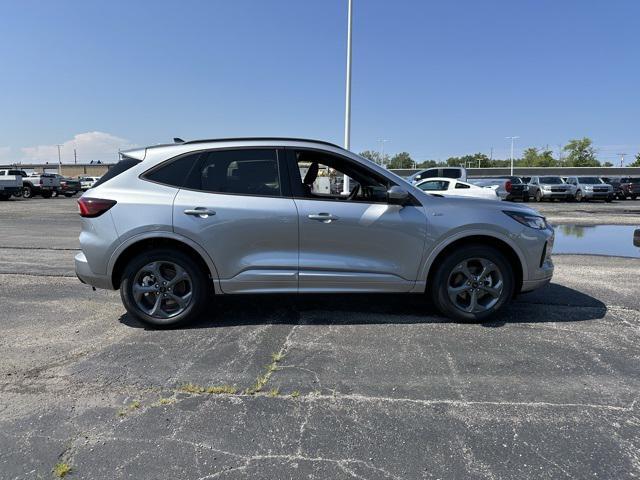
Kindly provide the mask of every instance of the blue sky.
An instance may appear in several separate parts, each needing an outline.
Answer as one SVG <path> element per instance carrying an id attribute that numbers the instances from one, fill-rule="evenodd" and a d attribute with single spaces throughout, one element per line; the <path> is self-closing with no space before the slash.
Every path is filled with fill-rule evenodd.
<path id="1" fill-rule="evenodd" d="M 166 142 L 176 135 L 186 138 L 259 135 L 304 136 L 342 143 L 343 131 L 346 29 L 346 0 L 122 1 L 60 1 L 0 0 L 0 160 L 44 160 L 55 155 L 55 144 L 63 144 L 64 161 L 71 160 L 74 144 L 80 160 L 115 160 L 118 147 Z M 638 117 L 640 110 L 638 36 L 639 0 L 420 1 L 354 0 L 352 150 L 379 149 L 378 139 L 388 139 L 386 151 L 409 151 L 418 160 L 494 150 L 494 157 L 508 156 L 507 135 L 518 135 L 517 152 L 526 146 L 553 147 L 575 137 L 590 136 L 599 148 L 601 160 L 612 160 L 619 150 L 634 155 L 640 148 Z"/>

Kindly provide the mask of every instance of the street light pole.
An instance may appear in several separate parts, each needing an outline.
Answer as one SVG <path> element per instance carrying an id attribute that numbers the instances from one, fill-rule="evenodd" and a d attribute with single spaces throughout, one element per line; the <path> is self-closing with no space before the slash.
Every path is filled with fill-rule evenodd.
<path id="1" fill-rule="evenodd" d="M 521 138 L 518 136 L 513 136 L 504 138 L 509 139 L 512 141 L 511 142 L 510 164 L 510 175 L 513 176 L 514 172 L 514 140 Z"/>
<path id="2" fill-rule="evenodd" d="M 62 145 L 61 144 L 57 144 L 58 156 L 59 163 L 58 166 L 58 174 L 62 175 L 61 174 L 61 150 L 60 150 Z"/>
<path id="3" fill-rule="evenodd" d="M 384 144 L 390 140 L 384 139 L 379 139 L 378 142 L 380 142 L 381 146 L 381 155 L 380 159 L 381 163 L 381 166 L 385 166 L 385 161 Z"/>
<path id="4" fill-rule="evenodd" d="M 351 112 L 351 91 L 352 43 L 352 0 L 348 0 L 347 36 L 347 48 L 346 71 L 345 113 L 344 138 L 344 148 L 349 151 L 350 148 L 350 134 Z M 348 175 L 344 175 L 343 188 L 343 194 L 350 194 L 349 178 Z"/>

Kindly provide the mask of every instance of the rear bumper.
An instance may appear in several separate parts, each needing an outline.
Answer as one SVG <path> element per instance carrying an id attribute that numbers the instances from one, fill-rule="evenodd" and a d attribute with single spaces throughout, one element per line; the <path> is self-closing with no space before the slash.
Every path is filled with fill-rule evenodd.
<path id="1" fill-rule="evenodd" d="M 81 282 L 97 288 L 114 290 L 110 276 L 107 275 L 97 274 L 92 271 L 83 252 L 78 252 L 75 257 L 75 269 L 76 275 Z"/>
<path id="2" fill-rule="evenodd" d="M 22 189 L 22 187 L 0 187 L 0 193 L 7 194 L 14 194 L 20 192 Z"/>

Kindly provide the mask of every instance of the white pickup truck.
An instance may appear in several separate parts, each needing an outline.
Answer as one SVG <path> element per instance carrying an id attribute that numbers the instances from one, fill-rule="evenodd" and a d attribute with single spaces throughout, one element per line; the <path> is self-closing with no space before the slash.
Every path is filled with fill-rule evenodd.
<path id="1" fill-rule="evenodd" d="M 48 198 L 52 197 L 53 193 L 60 189 L 60 181 L 55 174 L 45 173 L 40 174 L 38 173 L 33 173 L 27 176 L 25 173 L 23 180 L 23 198 L 31 198 L 35 195 L 40 195 L 44 198 Z"/>
<path id="2" fill-rule="evenodd" d="M 12 195 L 21 194 L 23 186 L 22 172 L 20 170 L 12 169 L 0 169 L 0 201 L 8 200 Z"/>

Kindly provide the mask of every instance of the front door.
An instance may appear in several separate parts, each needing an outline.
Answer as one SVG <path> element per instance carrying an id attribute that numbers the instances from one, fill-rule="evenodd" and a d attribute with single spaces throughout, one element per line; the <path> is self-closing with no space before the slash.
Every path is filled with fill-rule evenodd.
<path id="1" fill-rule="evenodd" d="M 359 291 L 364 292 L 388 291 L 393 293 L 410 291 L 416 281 L 426 239 L 426 217 L 424 209 L 418 202 L 404 206 L 388 204 L 386 200 L 386 193 L 391 184 L 386 178 L 348 158 L 320 151 L 299 149 L 289 151 L 289 169 L 292 175 L 292 188 L 299 214 L 299 292 Z M 350 177 L 351 193 L 342 194 L 344 174 Z"/>
<path id="2" fill-rule="evenodd" d="M 246 149 L 215 150 L 203 153 L 190 175 L 185 187 L 179 191 L 174 200 L 174 231 L 191 239 L 206 249 L 214 263 L 219 277 L 221 289 L 226 293 L 297 292 L 298 246 L 298 214 L 294 201 L 288 193 L 289 185 L 283 170 L 285 166 L 282 152 L 275 149 L 256 148 Z"/>

